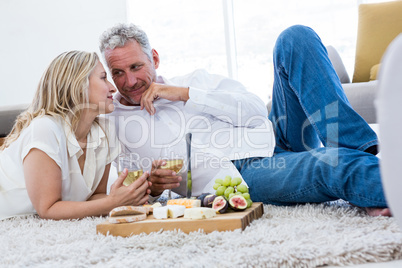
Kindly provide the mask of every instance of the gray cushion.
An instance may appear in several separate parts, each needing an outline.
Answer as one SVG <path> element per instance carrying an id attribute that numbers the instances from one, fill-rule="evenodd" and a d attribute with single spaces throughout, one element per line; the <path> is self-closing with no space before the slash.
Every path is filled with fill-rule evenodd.
<path id="1" fill-rule="evenodd" d="M 14 124 L 16 117 L 23 111 L 28 107 L 28 104 L 22 104 L 18 105 L 4 106 L 0 107 L 0 137 L 3 137 L 7 135 L 11 130 Z"/>
<path id="2" fill-rule="evenodd" d="M 328 54 L 328 56 L 342 84 L 343 83 L 350 83 L 350 79 L 342 60 L 335 48 L 332 46 L 328 46 L 326 47 Z"/>
<path id="3" fill-rule="evenodd" d="M 341 82 L 346 95 L 354 110 L 361 116 L 365 119 L 367 123 L 371 124 L 376 123 L 376 110 L 374 105 L 374 101 L 376 97 L 377 92 L 378 82 L 374 81 L 359 83 L 350 83 L 350 79 L 347 73 L 344 65 L 338 53 L 335 48 L 331 46 L 327 46 L 328 55 L 339 78 Z M 271 105 L 272 99 L 267 103 L 268 112 L 270 112 L 272 103 Z"/>
<path id="4" fill-rule="evenodd" d="M 376 123 L 377 119 L 376 118 L 376 111 L 374 103 L 374 99 L 376 98 L 378 83 L 378 81 L 370 81 L 370 82 L 342 84 L 343 88 L 348 99 L 350 103 L 353 108 L 359 115 L 363 117 L 368 124 Z M 271 111 L 272 99 L 267 103 L 268 113 Z"/>
<path id="5" fill-rule="evenodd" d="M 346 84 L 342 84 L 346 95 L 354 110 L 365 119 L 367 123 L 372 124 L 377 122 L 375 105 L 374 102 L 375 101 L 378 89 L 378 81 L 369 81 L 371 82 L 352 83 Z"/>

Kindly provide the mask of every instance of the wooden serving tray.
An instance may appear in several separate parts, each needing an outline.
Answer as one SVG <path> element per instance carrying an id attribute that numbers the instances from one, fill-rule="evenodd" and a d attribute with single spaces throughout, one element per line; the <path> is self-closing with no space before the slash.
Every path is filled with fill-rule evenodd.
<path id="1" fill-rule="evenodd" d="M 252 206 L 244 211 L 236 212 L 231 211 L 223 214 L 218 214 L 214 217 L 209 219 L 196 220 L 188 219 L 181 217 L 173 219 L 155 219 L 151 213 L 146 220 L 130 223 L 112 224 L 107 221 L 97 225 L 96 227 L 97 233 L 101 234 L 126 237 L 143 233 L 148 234 L 154 232 L 172 230 L 177 230 L 179 229 L 185 233 L 189 233 L 194 231 L 203 230 L 206 234 L 215 231 L 231 231 L 236 229 L 240 229 L 244 230 L 254 219 L 260 218 L 263 214 L 263 206 L 261 202 L 255 202 Z"/>

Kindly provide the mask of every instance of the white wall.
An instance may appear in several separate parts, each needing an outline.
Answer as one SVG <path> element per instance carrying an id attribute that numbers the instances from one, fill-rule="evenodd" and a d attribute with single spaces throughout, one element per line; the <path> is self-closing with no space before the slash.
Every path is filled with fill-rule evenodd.
<path id="1" fill-rule="evenodd" d="M 0 106 L 27 103 L 31 102 L 39 80 L 48 64 L 59 54 L 68 50 L 82 50 L 99 52 L 98 45 L 99 36 L 103 31 L 117 23 L 127 21 L 126 0 L 0 0 Z"/>

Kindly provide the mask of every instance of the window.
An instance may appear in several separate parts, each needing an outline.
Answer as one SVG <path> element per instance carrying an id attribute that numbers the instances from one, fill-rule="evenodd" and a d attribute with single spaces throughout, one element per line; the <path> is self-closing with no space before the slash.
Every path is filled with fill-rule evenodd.
<path id="1" fill-rule="evenodd" d="M 157 72 L 167 77 L 187 74 L 196 69 L 204 68 L 210 72 L 227 76 L 227 71 L 224 28 L 222 17 L 222 2 L 214 0 L 154 0 L 150 1 L 128 0 L 128 21 L 140 26 L 147 34 L 152 47 L 157 50 L 161 59 L 161 64 Z"/>
<path id="2" fill-rule="evenodd" d="M 273 67 L 272 54 L 276 39 L 281 32 L 288 27 L 297 24 L 305 25 L 314 29 L 321 38 L 324 44 L 334 46 L 339 52 L 350 75 L 353 71 L 355 46 L 357 29 L 357 7 L 356 2 L 348 0 L 307 0 L 303 1 L 291 0 L 274 1 L 270 0 L 233 0 L 237 49 L 238 79 L 252 91 L 258 95 L 265 101 L 269 99 L 272 91 L 273 77 Z"/>
<path id="3" fill-rule="evenodd" d="M 168 77 L 185 74 L 199 68 L 203 68 L 210 72 L 232 77 L 239 80 L 251 91 L 267 102 L 272 92 L 273 74 L 272 54 L 275 41 L 281 31 L 294 24 L 301 24 L 309 26 L 315 30 L 321 38 L 324 44 L 334 46 L 340 55 L 350 76 L 353 74 L 356 41 L 358 13 L 357 8 L 359 4 L 377 2 L 373 0 L 307 0 L 303 1 L 295 0 L 284 0 L 280 1 L 268 0 L 171 0 L 167 1 L 161 0 L 146 1 L 134 0 L 128 0 L 128 20 L 142 27 L 148 34 L 152 46 L 158 51 L 161 58 L 161 64 L 158 73 L 163 74 Z M 234 50 L 227 54 L 228 49 Z M 228 54 L 231 60 L 226 60 Z"/>

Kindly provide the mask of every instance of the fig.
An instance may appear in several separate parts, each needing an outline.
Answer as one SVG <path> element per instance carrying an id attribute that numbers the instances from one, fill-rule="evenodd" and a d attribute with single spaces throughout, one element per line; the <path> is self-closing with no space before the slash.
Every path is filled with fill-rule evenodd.
<path id="1" fill-rule="evenodd" d="M 232 197 L 236 195 L 235 193 L 231 193 L 230 195 L 229 193 L 228 200 Z"/>
<path id="2" fill-rule="evenodd" d="M 206 196 L 211 195 L 210 193 L 203 193 L 196 199 L 199 199 L 201 202 L 201 206 L 204 207 L 204 203 L 203 203 Z"/>
<path id="3" fill-rule="evenodd" d="M 199 199 L 201 202 L 201 207 L 205 206 L 204 205 L 204 200 L 206 196 L 212 194 L 210 193 L 202 193 L 201 195 L 196 198 Z"/>
<path id="4" fill-rule="evenodd" d="M 216 212 L 222 214 L 226 212 L 228 208 L 228 203 L 226 199 L 222 196 L 219 196 L 215 198 L 213 202 L 212 207 Z"/>
<path id="5" fill-rule="evenodd" d="M 233 195 L 229 200 L 229 204 L 232 209 L 236 211 L 246 210 L 248 204 L 246 199 L 241 195 Z"/>
<path id="6" fill-rule="evenodd" d="M 216 195 L 212 194 L 208 194 L 210 195 L 205 196 L 203 202 L 203 206 L 206 207 L 212 207 L 213 202 L 216 197 Z"/>

